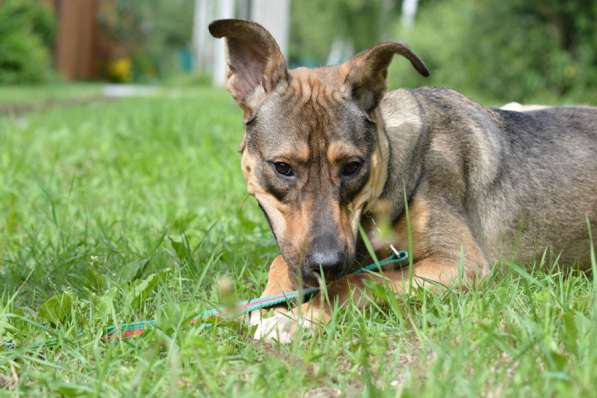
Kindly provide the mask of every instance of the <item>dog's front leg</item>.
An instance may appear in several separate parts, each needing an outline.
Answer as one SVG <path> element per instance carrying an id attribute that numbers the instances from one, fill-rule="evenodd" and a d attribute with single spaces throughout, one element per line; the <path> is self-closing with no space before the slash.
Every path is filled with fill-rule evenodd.
<path id="1" fill-rule="evenodd" d="M 268 312 L 264 310 L 252 312 L 250 316 L 250 324 L 257 327 L 255 332 L 254 339 L 259 340 L 271 341 L 275 340 L 284 343 L 289 343 L 299 329 L 308 329 L 312 326 L 314 322 L 320 322 L 329 320 L 329 311 L 319 312 L 320 307 L 309 305 L 306 303 L 292 310 L 287 310 L 285 306 L 274 309 L 274 314 L 269 317 L 263 316 Z M 290 269 L 282 256 L 277 256 L 271 264 L 268 274 L 268 281 L 261 297 L 274 295 L 290 291 L 296 289 L 297 287 Z"/>
<path id="2" fill-rule="evenodd" d="M 261 297 L 266 297 L 290 291 L 295 289 L 295 284 L 294 284 L 291 272 L 286 262 L 282 256 L 277 256 L 272 263 L 269 269 L 267 282 L 264 290 L 261 295 Z M 250 324 L 254 326 L 258 326 L 262 323 L 262 319 L 266 312 L 264 309 L 259 311 L 253 311 L 250 315 Z M 275 308 L 275 312 L 283 312 L 285 307 Z"/>

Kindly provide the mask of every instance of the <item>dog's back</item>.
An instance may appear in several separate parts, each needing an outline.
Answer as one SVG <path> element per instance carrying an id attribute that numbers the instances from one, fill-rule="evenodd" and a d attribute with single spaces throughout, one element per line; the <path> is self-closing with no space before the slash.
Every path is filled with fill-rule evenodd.
<path id="1" fill-rule="evenodd" d="M 511 258 L 525 264 L 540 259 L 546 249 L 563 264 L 580 263 L 585 266 L 590 264 L 587 220 L 597 225 L 597 193 L 594 186 L 597 181 L 597 107 L 556 107 L 523 112 L 484 108 L 453 90 L 423 88 L 412 90 L 398 90 L 387 95 L 382 107 L 393 148 L 404 147 L 405 137 L 414 136 L 416 140 L 407 145 L 414 153 L 412 158 L 415 163 L 421 162 L 421 180 L 432 181 L 427 184 L 418 182 L 426 191 L 425 196 L 431 199 L 451 197 L 445 201 L 453 201 L 456 196 L 466 212 L 465 218 L 490 264 L 502 258 Z M 408 120 L 407 135 L 400 119 Z M 396 152 L 394 158 L 405 158 L 404 153 Z"/>
<path id="2" fill-rule="evenodd" d="M 597 221 L 597 194 L 595 190 L 597 179 L 597 108 L 583 107 L 556 107 L 528 112 L 514 112 L 494 110 L 502 124 L 498 130 L 502 135 L 502 172 L 497 186 L 492 190 L 496 197 L 489 196 L 484 200 L 489 210 L 501 206 L 500 214 L 504 215 L 499 229 L 491 225 L 484 225 L 487 235 L 502 242 L 513 242 L 513 248 L 496 245 L 506 252 L 514 252 L 520 261 L 529 261 L 540 256 L 545 248 L 552 249 L 552 255 L 560 256 L 560 262 L 566 264 L 580 262 L 584 265 L 589 265 L 588 220 L 593 226 Z M 507 239 L 495 235 L 496 229 L 505 234 Z M 493 253 L 493 257 L 498 258 L 501 253 Z"/>

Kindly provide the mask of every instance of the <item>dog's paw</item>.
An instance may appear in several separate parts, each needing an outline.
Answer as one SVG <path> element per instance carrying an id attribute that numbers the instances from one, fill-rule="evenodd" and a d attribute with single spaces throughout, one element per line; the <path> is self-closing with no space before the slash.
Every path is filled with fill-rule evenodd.
<path id="1" fill-rule="evenodd" d="M 280 307 L 278 308 L 266 309 L 256 310 L 248 313 L 247 317 L 248 325 L 252 327 L 257 326 L 261 323 L 264 318 L 270 315 L 277 313 L 284 313 L 288 312 L 288 309 Z"/>
<path id="2" fill-rule="evenodd" d="M 299 316 L 293 311 L 286 311 L 284 312 L 279 312 L 268 318 L 262 319 L 260 315 L 256 315 L 254 319 L 251 319 L 251 325 L 255 320 L 257 327 L 254 337 L 255 340 L 270 342 L 276 341 L 283 344 L 289 344 L 295 336 L 299 330 L 305 331 L 312 328 L 313 322 L 306 317 Z"/>
<path id="3" fill-rule="evenodd" d="M 263 316 L 262 315 L 263 310 L 257 310 L 250 312 L 248 315 L 248 322 L 249 326 L 258 326 L 262 321 Z"/>

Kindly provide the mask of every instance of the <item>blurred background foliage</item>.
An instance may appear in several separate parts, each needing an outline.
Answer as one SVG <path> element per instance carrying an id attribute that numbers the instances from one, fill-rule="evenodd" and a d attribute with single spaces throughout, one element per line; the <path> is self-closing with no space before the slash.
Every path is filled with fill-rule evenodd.
<path id="1" fill-rule="evenodd" d="M 424 58 L 433 73 L 431 79 L 424 81 L 409 70 L 403 61 L 392 72 L 393 81 L 401 86 L 413 86 L 424 84 L 450 87 L 487 102 L 501 103 L 514 100 L 522 102 L 535 101 L 558 103 L 563 101 L 597 103 L 597 2 L 590 0 L 478 0 L 474 1 L 456 0 L 424 2 L 413 28 L 407 30 L 398 26 L 396 36 L 404 40 Z"/>
<path id="2" fill-rule="evenodd" d="M 420 0 L 415 23 L 407 29 L 400 22 L 401 1 L 375 0 L 347 0 L 337 1 L 315 0 L 302 0 L 293 2 L 290 60 L 293 64 L 321 65 L 326 62 L 334 40 L 350 40 L 355 51 L 363 50 L 381 40 L 402 40 L 422 57 L 432 71 L 431 79 L 419 77 L 405 60 L 396 60 L 391 68 L 389 84 L 393 87 L 412 87 L 427 85 L 453 88 L 486 103 L 498 104 L 511 101 L 559 103 L 563 101 L 597 103 L 597 2 L 593 0 Z"/>
<path id="3" fill-rule="evenodd" d="M 5 0 L 0 2 L 0 84 L 37 83 L 46 81 L 49 76 L 50 62 L 49 49 L 53 47 L 55 36 L 55 22 L 52 14 L 48 8 L 44 6 L 37 0 Z"/>
<path id="4" fill-rule="evenodd" d="M 404 60 L 395 61 L 390 72 L 390 87 L 412 87 L 422 85 L 451 87 L 485 103 L 498 104 L 511 101 L 556 103 L 569 102 L 597 103 L 597 2 L 593 0 L 419 0 L 415 22 L 408 28 L 401 23 L 402 0 L 296 0 L 292 2 L 289 52 L 289 63 L 293 66 L 303 65 L 314 66 L 345 60 L 350 54 L 364 49 L 381 40 L 402 40 L 424 59 L 432 71 L 431 79 L 420 78 Z M 113 81 L 164 82 L 192 70 L 191 44 L 194 0 L 102 0 L 97 18 L 107 40 L 119 44 L 111 48 L 110 63 L 104 67 L 108 77 Z M 56 25 L 51 11 L 39 0 L 0 0 L 0 84 L 44 82 L 56 75 L 50 73 Z M 186 82 L 205 82 L 205 79 L 182 79 Z"/>
<path id="5" fill-rule="evenodd" d="M 100 11 L 98 15 L 98 20 L 108 39 L 120 45 L 120 54 L 115 54 L 112 77 L 120 81 L 128 81 L 134 78 L 140 81 L 152 81 L 162 79 L 172 75 L 180 71 L 181 57 L 190 57 L 189 47 L 191 42 L 194 0 L 142 0 L 108 0 L 100 2 Z M 126 70 L 127 61 L 130 66 L 130 71 Z"/>
<path id="6" fill-rule="evenodd" d="M 356 51 L 363 50 L 382 38 L 390 39 L 390 34 L 395 28 L 398 20 L 401 1 L 383 0 L 343 0 L 337 1 L 315 0 L 300 0 L 292 2 L 291 19 L 291 29 L 289 59 L 291 65 L 304 65 L 315 66 L 325 64 L 328 59 L 335 41 L 347 42 Z"/>

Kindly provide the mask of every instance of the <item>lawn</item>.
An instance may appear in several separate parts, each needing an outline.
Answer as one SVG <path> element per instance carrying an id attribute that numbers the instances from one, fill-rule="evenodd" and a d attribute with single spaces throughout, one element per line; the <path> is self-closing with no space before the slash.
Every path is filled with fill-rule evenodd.
<path id="1" fill-rule="evenodd" d="M 265 283 L 267 266 L 276 255 L 276 247 L 263 216 L 245 191 L 240 170 L 238 149 L 242 132 L 241 113 L 225 92 L 199 88 L 183 98 L 170 95 L 55 108 L 16 117 L 0 116 L 0 395 L 41 396 L 266 396 L 274 397 L 395 396 L 399 392 L 406 396 L 597 396 L 597 285 L 587 274 L 548 272 L 552 265 L 498 264 L 492 276 L 473 290 L 438 293 L 419 291 L 396 298 L 379 288 L 372 291 L 382 303 L 361 311 L 349 305 L 336 311 L 333 323 L 284 347 L 251 341 L 252 331 L 245 323 L 235 321 L 189 326 L 187 319 L 218 303 L 217 281 L 229 277 L 239 298 L 256 297 Z M 159 326 L 143 336 L 125 340 L 104 340 L 101 333 L 111 324 L 156 318 Z"/>

